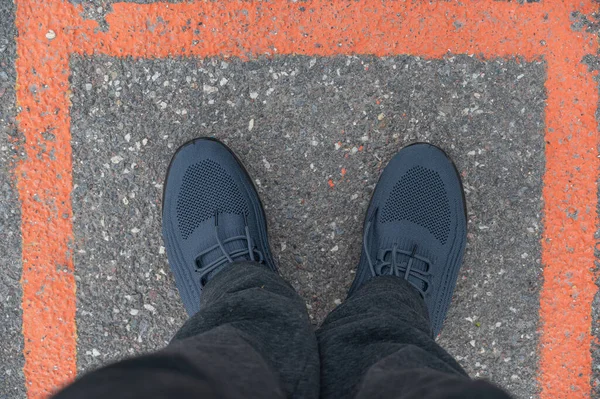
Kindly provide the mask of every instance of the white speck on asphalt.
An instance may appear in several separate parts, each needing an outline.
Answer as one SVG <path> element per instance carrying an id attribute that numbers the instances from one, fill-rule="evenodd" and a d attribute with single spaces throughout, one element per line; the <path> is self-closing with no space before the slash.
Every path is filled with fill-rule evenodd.
<path id="1" fill-rule="evenodd" d="M 222 78 L 219 83 L 221 87 L 222 86 L 223 86 L 227 84 L 228 83 L 228 79 L 224 78 Z"/>
<path id="2" fill-rule="evenodd" d="M 335 299 L 334 302 L 335 305 L 340 305 L 342 303 L 341 299 Z"/>
<path id="3" fill-rule="evenodd" d="M 131 309 L 130 312 L 131 315 L 136 316 L 139 312 L 139 310 L 135 309 Z"/>
<path id="4" fill-rule="evenodd" d="M 336 245 L 329 251 L 333 252 L 337 252 L 339 250 L 339 246 L 337 245 Z"/>
<path id="5" fill-rule="evenodd" d="M 475 347 L 476 341 L 474 340 L 472 340 L 469 342 L 472 347 Z"/>
<path id="6" fill-rule="evenodd" d="M 251 131 L 253 130 L 254 126 L 254 119 L 251 119 L 249 122 L 248 126 L 248 130 Z"/>
<path id="7" fill-rule="evenodd" d="M 101 356 L 100 355 L 101 353 L 96 349 L 94 347 L 92 350 L 92 356 L 95 357 Z"/>
<path id="8" fill-rule="evenodd" d="M 164 246 L 160 246 L 159 249 L 159 254 L 161 254 L 161 255 L 165 253 L 165 248 Z"/>
<path id="9" fill-rule="evenodd" d="M 262 161 L 266 169 L 269 170 L 271 169 L 271 165 L 266 158 L 263 157 Z"/>
<path id="10" fill-rule="evenodd" d="M 133 228 L 129 231 L 131 231 L 131 233 L 136 234 L 140 232 L 140 229 L 136 227 L 137 228 Z"/>
<path id="11" fill-rule="evenodd" d="M 131 133 L 130 135 L 129 133 L 124 136 L 124 137 L 126 141 L 126 142 L 130 142 L 131 138 Z"/>
<path id="12" fill-rule="evenodd" d="M 85 85 L 85 89 L 88 91 L 90 91 L 92 88 L 92 84 L 90 83 L 86 83 Z"/>
<path id="13" fill-rule="evenodd" d="M 120 163 L 123 159 L 121 156 L 117 155 L 112 157 L 111 158 L 111 162 L 114 164 L 116 164 Z"/>
<path id="14" fill-rule="evenodd" d="M 147 310 L 151 312 L 155 312 L 156 311 L 155 307 L 149 304 L 144 304 L 144 308 Z"/>
<path id="15" fill-rule="evenodd" d="M 250 94 L 250 98 L 253 99 L 259 98 L 258 97 L 258 93 L 256 92 L 251 92 Z"/>
<path id="16" fill-rule="evenodd" d="M 159 72 L 155 72 L 153 76 L 152 75 L 152 80 L 155 81 L 162 75 Z"/>
<path id="17" fill-rule="evenodd" d="M 208 85 L 204 84 L 206 85 L 203 85 L 203 91 L 208 94 L 210 94 L 218 92 L 219 89 L 216 87 Z"/>

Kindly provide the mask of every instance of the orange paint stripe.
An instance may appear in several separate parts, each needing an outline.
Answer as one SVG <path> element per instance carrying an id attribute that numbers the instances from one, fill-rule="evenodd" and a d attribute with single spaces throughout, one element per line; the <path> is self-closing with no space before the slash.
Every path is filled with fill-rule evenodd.
<path id="1" fill-rule="evenodd" d="M 519 54 L 527 58 L 538 57 L 546 50 L 538 38 L 550 36 L 553 25 L 542 20 L 539 6 L 521 6 L 509 3 L 483 1 L 470 3 L 442 2 L 434 4 L 372 1 L 350 2 L 334 2 L 323 0 L 307 2 L 251 2 L 239 1 L 182 3 L 178 4 L 156 3 L 148 5 L 125 3 L 113 4 L 113 12 L 105 17 L 110 27 L 109 32 L 96 34 L 98 41 L 83 43 L 82 50 L 89 53 L 94 51 L 116 56 L 128 56 L 150 58 L 174 56 L 234 56 L 244 58 L 260 55 L 302 54 L 316 56 L 329 56 L 343 54 L 370 54 L 378 56 L 405 54 L 421 55 L 431 58 L 440 58 L 449 53 L 466 53 L 489 57 L 511 56 Z M 463 25 L 458 29 L 454 23 Z"/>
<path id="2" fill-rule="evenodd" d="M 597 290 L 594 268 L 594 236 L 598 226 L 597 204 L 598 200 L 597 182 L 599 169 L 598 148 L 599 141 L 597 121 L 595 115 L 598 104 L 598 87 L 587 67 L 581 61 L 586 54 L 596 54 L 598 47 L 597 38 L 591 34 L 573 32 L 570 28 L 571 8 L 559 2 L 554 6 L 560 10 L 552 14 L 557 20 L 549 50 L 545 56 L 547 62 L 546 151 L 546 169 L 543 188 L 545 229 L 542 240 L 542 255 L 544 283 L 540 295 L 540 317 L 541 325 L 539 378 L 542 398 L 589 398 L 591 394 L 591 373 L 592 365 L 591 348 L 592 336 L 591 329 L 592 303 Z"/>
<path id="3" fill-rule="evenodd" d="M 590 323 L 592 299 L 597 289 L 593 281 L 593 235 L 597 224 L 595 180 L 598 174 L 596 151 L 598 137 L 595 114 L 598 99 L 595 82 L 580 61 L 585 54 L 595 54 L 598 45 L 592 35 L 571 31 L 569 17 L 574 9 L 589 15 L 596 7 L 592 1 L 555 1 L 521 6 L 510 2 L 483 1 L 467 3 L 388 2 L 377 0 L 354 2 L 313 1 L 297 3 L 283 1 L 269 2 L 229 1 L 142 5 L 118 2 L 106 17 L 110 30 L 101 32 L 96 22 L 79 18 L 82 9 L 65 1 L 17 0 L 18 55 L 17 59 L 19 126 L 25 137 L 27 159 L 15 170 L 22 205 L 23 263 L 23 330 L 25 337 L 25 372 L 29 398 L 43 397 L 52 388 L 75 376 L 75 286 L 69 244 L 72 239 L 70 192 L 72 184 L 68 90 L 68 56 L 75 53 L 154 58 L 173 56 L 234 56 L 246 59 L 259 55 L 296 54 L 327 56 L 342 54 L 370 54 L 378 56 L 408 54 L 438 59 L 449 53 L 474 54 L 481 58 L 520 56 L 527 60 L 544 58 L 548 65 L 546 124 L 546 172 L 544 176 L 544 238 L 542 244 L 544 283 L 541 293 L 540 385 L 542 398 L 587 398 L 590 394 Z M 58 35 L 51 41 L 44 36 L 50 28 Z"/>
<path id="4" fill-rule="evenodd" d="M 22 262 L 22 299 L 25 366 L 24 371 L 27 391 L 30 398 L 43 398 L 54 388 L 75 377 L 76 369 L 75 283 L 70 245 L 72 241 L 71 176 L 71 149 L 69 125 L 68 77 L 69 73 L 68 54 L 64 48 L 46 38 L 51 15 L 20 1 L 17 5 L 16 22 L 18 31 L 16 68 L 17 74 L 16 98 L 19 109 L 18 120 L 19 129 L 25 139 L 25 160 L 16 167 L 15 173 L 21 206 Z"/>

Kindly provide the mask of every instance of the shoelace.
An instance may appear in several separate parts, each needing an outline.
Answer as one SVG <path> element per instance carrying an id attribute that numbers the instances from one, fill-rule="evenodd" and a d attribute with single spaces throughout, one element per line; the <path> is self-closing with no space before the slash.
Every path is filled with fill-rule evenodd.
<path id="1" fill-rule="evenodd" d="M 417 248 L 415 244 L 410 251 L 399 249 L 396 243 L 392 248 L 378 250 L 377 262 L 374 266 L 367 243 L 367 238 L 372 224 L 369 220 L 366 225 L 363 237 L 363 246 L 370 269 L 373 276 L 380 276 L 386 274 L 401 277 L 408 281 L 424 296 L 431 288 L 431 283 L 429 277 L 431 274 L 432 262 L 428 259 L 422 256 L 416 254 Z M 413 264 L 416 259 L 426 264 L 426 271 L 413 268 Z M 408 279 L 412 276 L 425 284 L 415 284 Z M 398 255 L 406 255 L 410 259 L 399 262 Z M 391 251 L 391 258 L 388 262 L 385 259 Z M 389 271 L 384 273 L 385 267 Z"/>
<path id="2" fill-rule="evenodd" d="M 217 243 L 198 254 L 195 260 L 196 266 L 196 271 L 199 275 L 201 285 L 205 285 L 205 281 L 209 274 L 216 270 L 221 266 L 227 263 L 232 263 L 237 259 L 243 257 L 255 262 L 264 263 L 264 257 L 262 253 L 255 247 L 254 242 L 250 234 L 246 215 L 244 215 L 245 231 L 245 235 L 234 236 L 222 241 L 219 236 L 218 227 L 218 211 L 214 217 L 215 221 L 214 228 L 214 232 Z M 201 261 L 202 257 L 213 251 L 219 249 L 223 255 L 206 265 L 202 265 Z M 242 240 L 246 242 L 247 246 L 229 253 L 225 248 L 224 244 L 230 243 L 238 240 Z"/>

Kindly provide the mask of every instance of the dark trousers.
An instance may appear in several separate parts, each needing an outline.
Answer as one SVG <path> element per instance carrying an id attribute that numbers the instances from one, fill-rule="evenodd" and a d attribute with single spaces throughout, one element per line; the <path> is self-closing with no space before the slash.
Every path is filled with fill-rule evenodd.
<path id="1" fill-rule="evenodd" d="M 56 399 L 86 398 L 90 399 L 103 398 L 319 398 L 510 398 L 506 393 L 487 382 L 471 380 L 457 362 L 433 340 L 424 300 L 405 280 L 394 277 L 378 277 L 369 282 L 330 314 L 316 333 L 310 325 L 304 302 L 280 276 L 259 265 L 242 263 L 230 266 L 215 276 L 205 288 L 202 298 L 201 311 L 189 319 L 166 348 L 155 353 L 122 361 L 85 375 L 57 395 Z"/>

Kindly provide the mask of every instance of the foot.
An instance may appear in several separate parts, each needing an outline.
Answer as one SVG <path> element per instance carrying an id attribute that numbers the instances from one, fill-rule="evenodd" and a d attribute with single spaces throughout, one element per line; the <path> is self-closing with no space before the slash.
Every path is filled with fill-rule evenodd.
<path id="1" fill-rule="evenodd" d="M 167 174 L 163 196 L 163 212 L 162 229 L 169 262 L 184 305 L 190 316 L 200 310 L 200 297 L 203 288 L 212 277 L 232 263 L 242 261 L 253 261 L 258 262 L 275 271 L 276 267 L 269 247 L 265 214 L 256 190 L 246 170 L 231 150 L 216 139 L 200 138 L 188 142 L 178 149 L 171 161 Z"/>
<path id="2" fill-rule="evenodd" d="M 460 177 L 454 164 L 442 150 L 432 145 L 419 143 L 404 148 L 391 160 L 383 172 L 377 185 L 366 215 L 363 240 L 363 249 L 356 277 L 349 292 L 349 297 L 367 281 L 377 276 L 394 275 L 407 280 L 423 297 L 428 308 L 434 334 L 438 334 L 445 318 L 456 282 L 466 243 L 466 206 Z"/>

